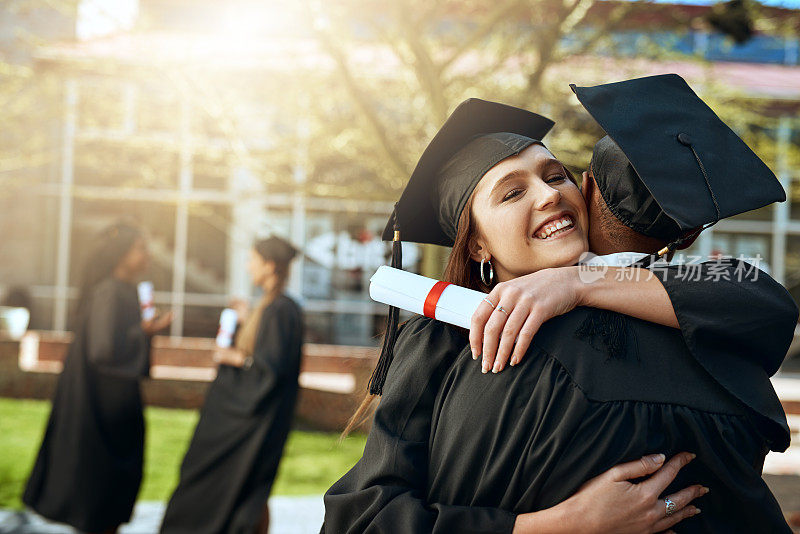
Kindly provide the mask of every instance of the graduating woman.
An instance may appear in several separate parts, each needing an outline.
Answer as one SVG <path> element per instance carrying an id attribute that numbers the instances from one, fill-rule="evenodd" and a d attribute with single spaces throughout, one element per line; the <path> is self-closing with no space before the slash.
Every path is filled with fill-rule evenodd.
<path id="1" fill-rule="evenodd" d="M 276 236 L 256 242 L 247 268 L 254 284 L 264 289 L 263 298 L 246 318 L 236 337 L 234 349 L 218 349 L 215 357 L 220 363 L 217 376 L 208 391 L 195 432 L 181 467 L 179 484 L 171 498 L 161 528 L 162 533 L 267 533 L 269 521 L 267 502 L 287 437 L 297 396 L 303 334 L 302 312 L 298 305 L 283 292 L 288 280 L 290 263 L 297 251 L 288 243 Z"/>
<path id="2" fill-rule="evenodd" d="M 369 392 L 383 395 L 361 461 L 327 492 L 324 532 L 477 532 L 486 533 L 599 532 L 658 533 L 701 511 L 690 503 L 708 490 L 675 476 L 694 456 L 682 452 L 664 465 L 664 455 L 608 467 L 648 452 L 678 453 L 677 443 L 701 446 L 703 465 L 696 470 L 722 485 L 727 479 L 743 483 L 730 494 L 750 499 L 737 521 L 754 512 L 750 520 L 782 530 L 780 511 L 754 467 L 769 445 L 780 448 L 786 433 L 777 420 L 763 417 L 764 427 L 751 423 L 770 410 L 748 412 L 724 381 L 716 381 L 688 355 L 678 332 L 660 346 L 664 355 L 616 364 L 614 322 L 591 323 L 592 313 L 581 309 L 568 317 L 588 320 L 590 342 L 575 339 L 581 322 L 554 335 L 548 323 L 537 357 L 513 353 L 506 340 L 499 362 L 485 359 L 482 371 L 500 371 L 510 355 L 514 371 L 486 377 L 471 359 L 480 357 L 480 346 L 471 352 L 465 333 L 437 321 L 416 316 L 396 333 L 391 323 Z M 532 273 L 575 264 L 588 249 L 587 211 L 582 194 L 568 172 L 539 141 L 553 123 L 533 114 L 494 103 L 470 100 L 457 109 L 423 154 L 391 220 L 396 240 L 401 226 L 406 240 L 454 246 L 444 279 L 489 293 L 497 282 L 505 283 Z M 602 284 L 588 284 L 572 298 L 560 296 L 557 276 L 538 294 L 541 299 L 563 301 L 548 318 L 521 305 L 520 290 L 492 291 L 484 305 L 501 328 L 514 320 L 510 340 L 529 341 L 539 324 L 578 305 L 609 309 L 666 326 L 685 328 L 693 349 L 725 340 L 710 330 L 708 317 L 692 315 L 692 310 L 708 310 L 709 292 L 688 297 L 698 284 L 680 297 L 681 310 L 674 310 L 670 298 L 681 291 L 669 283 L 671 294 L 653 275 L 641 279 L 607 276 Z M 747 305 L 765 313 L 751 320 L 749 328 L 776 337 L 767 358 L 787 347 L 787 328 L 796 316 L 796 307 L 786 303 L 785 292 L 766 284 L 768 294 L 736 289 L 718 303 Z M 696 528 L 723 532 L 732 523 L 718 508 L 727 506 L 721 498 L 709 523 L 691 523 Z M 664 332 L 634 323 L 651 341 Z M 739 332 L 713 331 L 743 341 Z M 716 451 L 732 462 L 720 466 Z M 629 480 L 649 476 L 635 485 Z"/>
<path id="3" fill-rule="evenodd" d="M 140 380 L 149 374 L 150 337 L 170 324 L 170 314 L 142 321 L 135 282 L 148 265 L 148 255 L 143 235 L 137 228 L 124 224 L 116 224 L 102 232 L 86 264 L 79 298 L 75 336 L 65 359 L 63 370 L 59 378 L 45 435 L 23 497 L 23 502 L 48 519 L 69 524 L 81 531 L 90 533 L 115 532 L 120 524 L 129 521 L 142 478 L 144 432 Z"/>

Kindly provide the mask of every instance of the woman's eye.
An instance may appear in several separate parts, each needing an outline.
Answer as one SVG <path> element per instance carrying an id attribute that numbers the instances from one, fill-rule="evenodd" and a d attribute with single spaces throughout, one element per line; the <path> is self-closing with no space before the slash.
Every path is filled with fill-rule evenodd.
<path id="1" fill-rule="evenodd" d="M 502 201 L 504 202 L 512 199 L 521 194 L 521 190 L 519 189 L 515 189 L 511 191 L 510 191 L 503 197 Z"/>
<path id="2" fill-rule="evenodd" d="M 553 183 L 558 183 L 562 182 L 567 179 L 565 175 L 556 175 L 546 180 L 546 183 L 550 184 Z"/>

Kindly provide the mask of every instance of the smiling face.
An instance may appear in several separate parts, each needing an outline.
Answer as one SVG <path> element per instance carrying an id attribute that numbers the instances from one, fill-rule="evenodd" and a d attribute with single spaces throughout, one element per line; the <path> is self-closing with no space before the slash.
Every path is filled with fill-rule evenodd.
<path id="1" fill-rule="evenodd" d="M 585 202 L 577 185 L 570 180 L 564 167 L 544 146 L 533 144 L 517 155 L 503 160 L 490 169 L 477 184 L 473 194 L 472 213 L 478 230 L 470 247 L 470 259 L 479 262 L 483 258 L 492 260 L 496 281 L 505 281 L 546 268 L 573 265 L 588 248 L 587 225 L 588 220 Z"/>

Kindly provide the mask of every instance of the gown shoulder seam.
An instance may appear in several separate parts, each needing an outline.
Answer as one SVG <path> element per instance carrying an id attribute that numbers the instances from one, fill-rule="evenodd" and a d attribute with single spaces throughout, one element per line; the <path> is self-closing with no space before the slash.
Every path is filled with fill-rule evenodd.
<path id="1" fill-rule="evenodd" d="M 746 419 L 750 418 L 747 413 L 738 414 L 727 412 L 722 412 L 703 409 L 676 402 L 668 402 L 648 401 L 629 399 L 623 399 L 603 400 L 595 398 L 588 393 L 575 379 L 570 371 L 558 358 L 542 348 L 537 346 L 539 353 L 539 357 L 544 356 L 548 360 L 552 360 L 565 374 L 573 387 L 580 391 L 584 398 L 589 402 L 596 404 L 637 404 L 655 406 L 663 406 L 678 407 L 690 410 L 699 413 L 711 415 Z"/>

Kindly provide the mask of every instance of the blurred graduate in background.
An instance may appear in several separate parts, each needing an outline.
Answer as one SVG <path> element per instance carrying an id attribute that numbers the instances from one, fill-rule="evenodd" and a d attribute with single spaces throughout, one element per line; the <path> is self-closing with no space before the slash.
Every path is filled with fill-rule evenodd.
<path id="1" fill-rule="evenodd" d="M 23 497 L 23 502 L 48 519 L 69 524 L 80 531 L 92 533 L 115 532 L 120 524 L 129 521 L 142 478 L 144 432 L 140 380 L 149 375 L 151 336 L 170 325 L 171 313 L 145 320 L 141 318 L 136 282 L 148 266 L 149 258 L 145 239 L 140 229 L 128 224 L 118 222 L 100 233 L 87 261 L 81 284 L 74 341 L 70 346 L 58 383 L 43 441 Z"/>
<path id="2" fill-rule="evenodd" d="M 236 306 L 241 323 L 233 348 L 217 350 L 215 358 L 220 363 L 217 376 L 208 391 L 195 432 L 181 467 L 179 484 L 169 502 L 161 528 L 163 533 L 240 533 L 267 532 L 269 523 L 267 501 L 288 434 L 297 396 L 303 334 L 303 319 L 300 307 L 283 292 L 288 281 L 290 263 L 298 251 L 277 236 L 255 242 L 247 268 L 253 283 L 263 289 L 263 296 L 251 312 L 242 303 Z"/>

